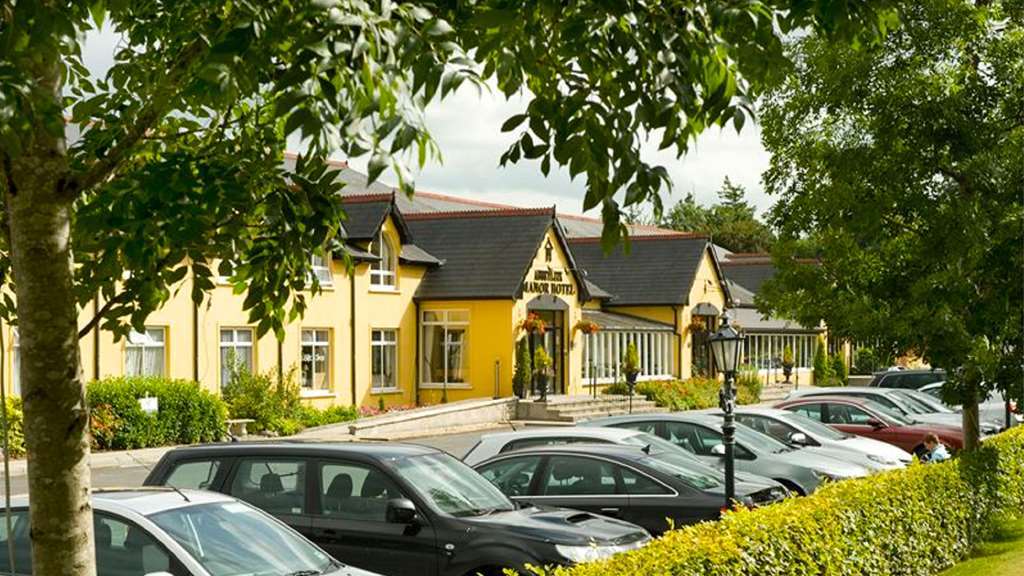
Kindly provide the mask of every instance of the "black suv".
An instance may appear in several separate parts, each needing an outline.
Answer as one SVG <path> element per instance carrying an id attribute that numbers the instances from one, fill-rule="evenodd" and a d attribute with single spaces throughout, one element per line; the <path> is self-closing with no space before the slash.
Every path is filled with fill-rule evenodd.
<path id="1" fill-rule="evenodd" d="M 877 387 L 907 389 L 918 389 L 929 384 L 946 380 L 946 371 L 941 369 L 908 369 L 877 372 L 868 386 Z"/>
<path id="2" fill-rule="evenodd" d="M 240 498 L 276 516 L 345 563 L 391 576 L 498 576 L 506 568 L 521 569 L 524 564 L 568 564 L 598 558 L 645 545 L 650 535 L 634 524 L 579 511 L 544 507 L 518 507 L 475 471 L 443 451 L 416 445 L 364 443 L 274 443 L 217 444 L 176 449 L 166 453 L 147 478 L 145 484 L 214 490 Z"/>

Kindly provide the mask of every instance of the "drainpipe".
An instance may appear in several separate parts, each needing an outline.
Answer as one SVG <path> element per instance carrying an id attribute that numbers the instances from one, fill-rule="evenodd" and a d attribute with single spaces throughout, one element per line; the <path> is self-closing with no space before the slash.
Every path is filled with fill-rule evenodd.
<path id="1" fill-rule="evenodd" d="M 350 281 L 350 308 L 351 312 L 350 321 L 350 357 L 351 361 L 350 382 L 352 402 L 353 407 L 358 406 L 356 395 L 356 376 L 357 372 L 356 361 L 356 295 L 355 266 L 353 265 L 349 271 Z"/>
<path id="2" fill-rule="evenodd" d="M 283 386 L 283 340 L 277 338 L 277 381 L 279 389 Z"/>
<path id="3" fill-rule="evenodd" d="M 681 332 L 680 321 L 680 311 L 677 306 L 673 306 L 674 316 L 674 335 L 676 342 L 675 350 L 677 351 L 678 369 L 674 367 L 675 377 L 682 380 L 683 352 L 683 336 Z"/>
<path id="4" fill-rule="evenodd" d="M 414 374 L 414 406 L 420 406 L 420 387 L 419 389 L 421 360 L 420 356 L 421 352 L 420 347 L 420 334 L 421 330 L 420 321 L 421 316 L 420 311 L 420 305 L 419 301 L 414 301 L 416 321 L 415 322 L 415 346 L 414 357 L 415 361 Z"/>
<path id="5" fill-rule="evenodd" d="M 192 344 L 193 366 L 193 380 L 197 382 L 199 381 L 199 304 L 193 301 L 192 314 Z"/>
<path id="6" fill-rule="evenodd" d="M 93 380 L 100 380 L 100 324 L 98 321 L 93 329 Z M 99 303 L 98 305 L 99 294 L 97 293 L 93 300 L 93 315 L 95 316 L 99 314 Z"/>

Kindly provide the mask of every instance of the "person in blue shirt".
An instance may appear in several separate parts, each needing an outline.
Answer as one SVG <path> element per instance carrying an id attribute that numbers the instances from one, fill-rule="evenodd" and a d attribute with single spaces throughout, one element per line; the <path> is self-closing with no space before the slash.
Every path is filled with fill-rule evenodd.
<path id="1" fill-rule="evenodd" d="M 946 447 L 942 444 L 937 436 L 933 433 L 929 433 L 924 438 L 923 443 L 927 451 L 922 458 L 922 462 L 927 463 L 942 462 L 950 459 L 951 456 Z"/>

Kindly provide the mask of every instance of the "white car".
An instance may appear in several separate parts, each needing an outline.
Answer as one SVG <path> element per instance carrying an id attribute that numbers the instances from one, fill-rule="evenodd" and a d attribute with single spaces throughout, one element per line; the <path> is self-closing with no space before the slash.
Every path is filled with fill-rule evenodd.
<path id="1" fill-rule="evenodd" d="M 271 576 L 313 575 L 334 576 L 376 576 L 369 572 L 341 564 L 301 535 L 266 513 L 229 496 L 211 492 L 165 488 L 142 488 L 93 492 L 92 496 L 97 572 L 101 576 L 218 576 L 222 575 Z M 29 528 L 28 497 L 18 497 L 11 500 L 13 546 L 15 558 L 14 575 L 32 574 Z M 0 574 L 11 574 L 7 538 L 0 545 Z"/>
<path id="2" fill-rule="evenodd" d="M 690 463 L 690 470 L 721 479 L 724 478 L 722 471 L 707 464 L 689 452 L 662 438 L 646 432 L 628 429 L 597 427 L 566 427 L 541 427 L 509 432 L 492 433 L 483 435 L 476 445 L 464 456 L 463 461 L 470 466 L 475 466 L 481 462 L 499 454 L 531 447 L 586 443 L 587 444 L 612 444 L 642 447 L 650 446 L 662 452 L 676 453 Z M 769 478 L 749 473 L 737 472 L 736 480 L 752 485 L 759 485 L 763 488 L 782 487 L 778 482 Z"/>
<path id="3" fill-rule="evenodd" d="M 824 453 L 832 457 L 854 462 L 876 471 L 881 470 L 903 468 L 912 461 L 913 455 L 898 447 L 874 439 L 846 434 L 796 412 L 771 408 L 743 408 L 736 409 L 736 417 L 739 422 L 784 443 L 807 447 L 814 447 L 817 452 Z"/>

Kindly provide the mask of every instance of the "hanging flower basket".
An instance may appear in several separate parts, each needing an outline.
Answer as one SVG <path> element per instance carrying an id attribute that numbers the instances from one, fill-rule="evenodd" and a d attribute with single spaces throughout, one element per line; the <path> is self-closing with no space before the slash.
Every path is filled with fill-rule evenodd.
<path id="1" fill-rule="evenodd" d="M 531 313 L 528 314 L 526 319 L 521 323 L 520 328 L 526 332 L 532 334 L 542 335 L 546 332 L 547 328 L 546 322 L 535 313 Z"/>
<path id="2" fill-rule="evenodd" d="M 582 319 L 575 324 L 574 329 L 587 335 L 594 334 L 600 331 L 600 327 L 597 323 L 590 320 Z"/>

